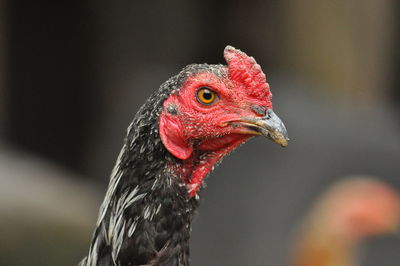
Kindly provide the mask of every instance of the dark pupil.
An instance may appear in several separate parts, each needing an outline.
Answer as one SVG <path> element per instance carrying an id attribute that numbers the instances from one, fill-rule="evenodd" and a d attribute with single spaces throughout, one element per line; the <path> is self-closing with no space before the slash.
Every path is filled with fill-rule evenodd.
<path id="1" fill-rule="evenodd" d="M 212 98 L 212 94 L 209 90 L 205 89 L 203 93 L 203 98 L 206 100 L 211 100 Z"/>

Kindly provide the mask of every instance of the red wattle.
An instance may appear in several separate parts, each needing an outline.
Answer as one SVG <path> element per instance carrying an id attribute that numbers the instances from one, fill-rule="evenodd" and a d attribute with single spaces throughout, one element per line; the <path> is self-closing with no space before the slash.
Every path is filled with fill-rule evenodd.
<path id="1" fill-rule="evenodd" d="M 189 158 L 193 152 L 193 148 L 191 144 L 187 141 L 183 135 L 184 128 L 178 119 L 174 119 L 167 115 L 161 115 L 159 124 L 161 140 L 167 150 L 174 156 L 180 159 L 185 160 Z"/>

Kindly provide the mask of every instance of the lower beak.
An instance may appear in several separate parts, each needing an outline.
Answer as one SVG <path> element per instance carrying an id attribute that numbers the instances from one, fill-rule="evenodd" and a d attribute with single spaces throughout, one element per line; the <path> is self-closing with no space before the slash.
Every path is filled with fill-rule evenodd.
<path id="1" fill-rule="evenodd" d="M 266 116 L 262 117 L 250 118 L 244 118 L 239 121 L 239 123 L 245 126 L 249 130 L 256 135 L 262 135 L 272 140 L 276 143 L 281 145 L 283 147 L 287 147 L 289 139 L 288 136 L 287 131 L 283 123 L 280 119 L 272 110 L 268 108 Z"/>

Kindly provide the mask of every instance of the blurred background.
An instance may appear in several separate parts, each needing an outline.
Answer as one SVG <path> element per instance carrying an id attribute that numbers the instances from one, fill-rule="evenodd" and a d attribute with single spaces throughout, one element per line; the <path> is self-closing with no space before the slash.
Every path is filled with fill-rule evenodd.
<path id="1" fill-rule="evenodd" d="M 0 0 L 0 265 L 75 265 L 87 252 L 99 207 L 106 189 L 110 173 L 122 144 L 126 129 L 141 104 L 162 83 L 189 63 L 225 63 L 221 54 L 228 43 L 255 57 L 266 73 L 274 95 L 274 109 L 286 125 L 292 142 L 286 149 L 260 138 L 254 139 L 227 158 L 207 181 L 208 187 L 201 192 L 201 207 L 194 225 L 191 242 L 191 265 L 285 265 L 294 229 L 320 192 L 345 175 L 354 174 L 376 175 L 395 188 L 400 188 L 400 87 L 400 4 L 395 0 L 354 0 L 340 1 L 296 0 L 266 1 L 110 1 L 22 1 Z M 367 241 L 362 265 L 400 265 L 400 237 L 382 236 Z"/>

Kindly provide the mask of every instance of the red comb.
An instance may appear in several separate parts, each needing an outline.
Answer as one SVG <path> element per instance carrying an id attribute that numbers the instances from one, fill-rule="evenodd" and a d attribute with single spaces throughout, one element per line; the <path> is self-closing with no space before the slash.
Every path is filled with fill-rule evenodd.
<path id="1" fill-rule="evenodd" d="M 242 84 L 247 88 L 248 94 L 254 97 L 261 99 L 269 99 L 273 96 L 270 91 L 269 85 L 266 81 L 266 77 L 261 68 L 257 63 L 254 58 L 249 56 L 240 50 L 228 45 L 224 50 L 224 57 L 228 65 L 229 78 Z"/>

